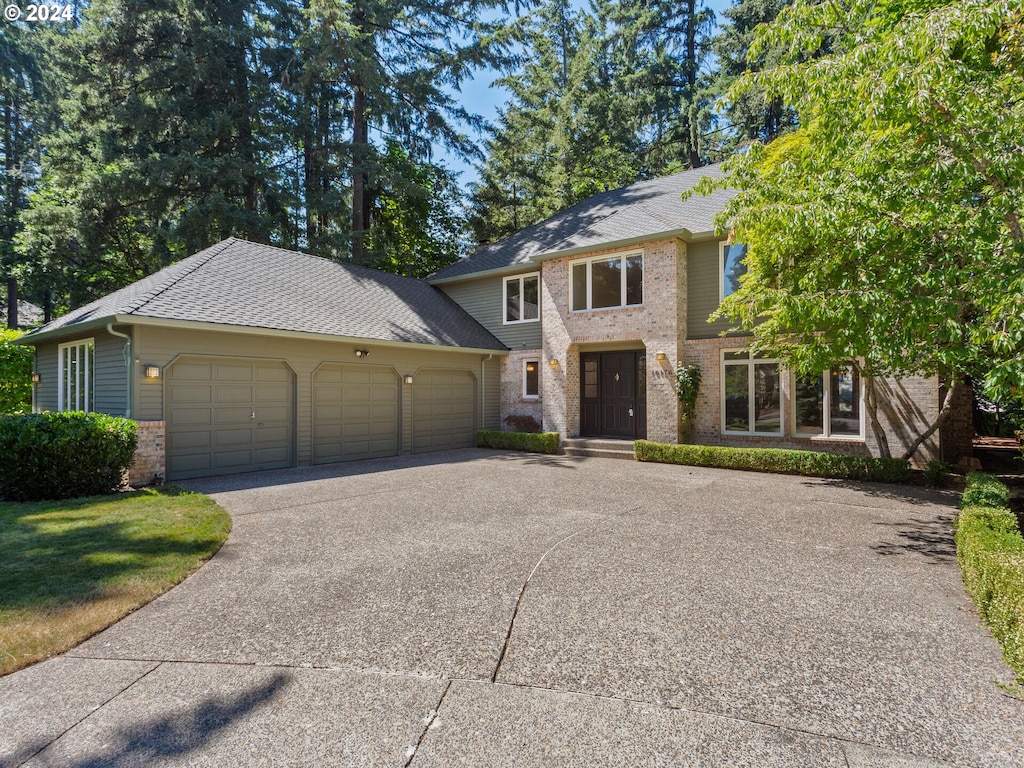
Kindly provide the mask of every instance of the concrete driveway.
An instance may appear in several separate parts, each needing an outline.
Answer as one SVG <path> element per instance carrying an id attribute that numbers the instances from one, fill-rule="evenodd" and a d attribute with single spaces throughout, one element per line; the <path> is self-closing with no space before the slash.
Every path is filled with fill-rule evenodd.
<path id="1" fill-rule="evenodd" d="M 233 513 L 234 531 L 219 554 L 184 584 L 62 657 L 0 679 L 0 764 L 39 766 L 562 766 L 1019 766 L 1024 765 L 1024 705 L 995 685 L 1013 678 L 963 590 L 951 540 L 952 496 L 920 490 L 598 459 L 549 458 L 469 450 L 427 456 L 240 476 L 192 483 Z"/>

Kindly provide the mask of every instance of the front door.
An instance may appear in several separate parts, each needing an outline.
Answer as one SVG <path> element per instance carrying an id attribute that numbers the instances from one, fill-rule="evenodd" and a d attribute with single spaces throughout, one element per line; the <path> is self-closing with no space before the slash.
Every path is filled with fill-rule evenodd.
<path id="1" fill-rule="evenodd" d="M 644 351 L 632 351 L 582 353 L 581 358 L 581 434 L 587 436 L 602 436 L 634 439 L 646 436 L 646 378 L 645 373 L 646 359 Z"/>

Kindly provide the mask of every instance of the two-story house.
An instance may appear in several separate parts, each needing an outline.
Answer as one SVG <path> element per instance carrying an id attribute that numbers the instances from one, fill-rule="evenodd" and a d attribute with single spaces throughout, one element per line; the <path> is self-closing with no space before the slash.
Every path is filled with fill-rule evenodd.
<path id="1" fill-rule="evenodd" d="M 864 386 L 850 365 L 797 378 L 772 359 L 751 358 L 744 336 L 724 335 L 728 324 L 706 322 L 743 269 L 741 249 L 715 235 L 713 221 L 729 193 L 681 198 L 712 166 L 603 193 L 484 248 L 422 282 L 232 238 L 74 311 L 23 338 L 35 347 L 34 406 L 37 410 L 95 410 L 140 420 L 141 444 L 132 482 L 148 482 L 157 472 L 169 479 L 407 454 L 473 445 L 475 429 L 499 429 L 511 416 L 528 417 L 565 437 L 594 436 L 679 441 L 679 403 L 674 390 L 676 364 L 698 364 L 703 378 L 692 440 L 706 444 L 793 447 L 866 454 L 878 452 L 864 409 Z M 880 419 L 896 454 L 938 413 L 940 385 L 935 378 L 881 382 Z M 939 440 L 924 444 L 918 458 L 935 456 Z"/>

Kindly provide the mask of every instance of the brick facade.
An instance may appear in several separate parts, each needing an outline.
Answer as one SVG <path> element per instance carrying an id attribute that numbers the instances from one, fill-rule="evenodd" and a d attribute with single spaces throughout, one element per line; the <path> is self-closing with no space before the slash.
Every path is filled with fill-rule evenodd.
<path id="1" fill-rule="evenodd" d="M 544 428 L 571 438 L 580 434 L 580 353 L 590 350 L 646 349 L 647 434 L 649 439 L 674 443 L 678 438 L 678 402 L 674 392 L 674 372 L 685 333 L 685 301 L 679 299 L 686 296 L 686 252 L 684 242 L 668 239 L 633 247 L 591 252 L 584 256 L 553 259 L 541 264 L 541 312 L 543 331 L 542 385 Z M 643 306 L 576 312 L 570 312 L 570 265 L 578 259 L 641 251 L 644 257 Z M 658 352 L 666 356 L 662 362 L 657 359 Z"/>
<path id="2" fill-rule="evenodd" d="M 166 423 L 162 421 L 138 421 L 138 445 L 131 465 L 128 471 L 128 482 L 133 488 L 153 484 L 159 475 L 159 481 L 166 477 L 165 446 Z"/>
<path id="3" fill-rule="evenodd" d="M 695 427 L 689 441 L 699 444 L 741 447 L 770 447 L 825 451 L 835 453 L 857 455 L 880 455 L 879 446 L 865 409 L 863 435 L 859 438 L 831 438 L 799 436 L 795 434 L 792 412 L 792 377 L 784 371 L 781 380 L 783 399 L 783 435 L 758 435 L 722 434 L 722 371 L 721 354 L 723 349 L 743 349 L 746 345 L 745 339 L 736 337 L 685 341 L 683 363 L 699 366 L 702 379 L 696 407 Z M 938 381 L 934 378 L 911 377 L 904 379 L 881 379 L 876 381 L 879 422 L 886 436 L 891 455 L 900 456 L 919 434 L 927 429 L 938 415 Z M 913 460 L 919 467 L 938 455 L 938 441 L 933 435 L 915 454 Z"/>
<path id="4" fill-rule="evenodd" d="M 532 416 L 539 424 L 543 424 L 543 383 L 540 389 L 540 398 L 528 398 L 524 396 L 524 360 L 537 360 L 540 366 L 542 358 L 542 349 L 514 350 L 503 359 L 501 371 L 501 419 L 502 429 L 515 431 L 505 423 L 508 416 Z"/>
<path id="5" fill-rule="evenodd" d="M 974 425 L 973 420 L 973 388 L 968 385 L 955 387 L 948 396 L 953 398 L 950 412 L 940 429 L 941 460 L 951 464 L 958 464 L 962 460 L 973 456 Z"/>

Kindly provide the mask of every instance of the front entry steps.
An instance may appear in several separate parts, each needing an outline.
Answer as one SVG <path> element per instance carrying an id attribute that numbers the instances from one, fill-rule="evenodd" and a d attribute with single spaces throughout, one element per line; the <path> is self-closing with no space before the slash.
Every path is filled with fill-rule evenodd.
<path id="1" fill-rule="evenodd" d="M 632 440 L 586 438 L 570 438 L 561 440 L 561 444 L 565 454 L 569 456 L 577 456 L 611 458 L 631 460 L 635 459 Z"/>

